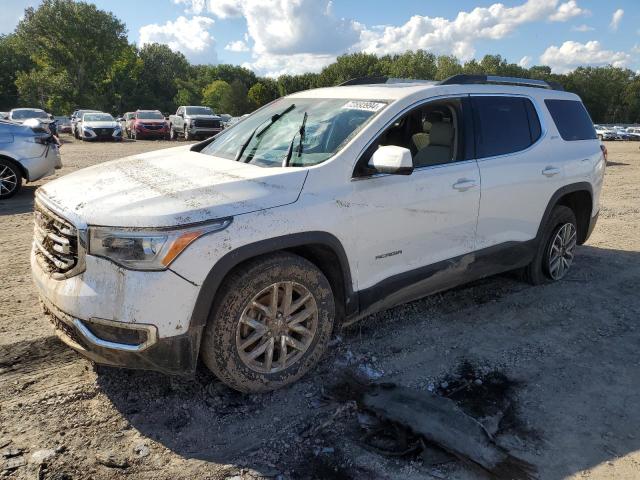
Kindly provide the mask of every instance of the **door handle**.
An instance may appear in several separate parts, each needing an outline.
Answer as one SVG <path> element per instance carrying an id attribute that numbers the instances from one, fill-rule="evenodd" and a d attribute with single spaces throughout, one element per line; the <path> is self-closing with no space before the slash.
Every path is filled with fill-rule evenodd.
<path id="1" fill-rule="evenodd" d="M 456 183 L 452 185 L 452 189 L 453 188 L 461 192 L 467 191 L 468 190 L 476 186 L 476 185 L 475 181 L 466 179 L 459 179 Z"/>
<path id="2" fill-rule="evenodd" d="M 542 170 L 542 174 L 548 177 L 551 177 L 560 173 L 560 169 L 552 166 L 547 166 L 546 168 Z"/>

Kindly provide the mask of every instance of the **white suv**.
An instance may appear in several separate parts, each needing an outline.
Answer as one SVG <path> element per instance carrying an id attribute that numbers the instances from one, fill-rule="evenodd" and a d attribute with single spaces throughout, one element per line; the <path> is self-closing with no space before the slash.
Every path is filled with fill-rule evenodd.
<path id="1" fill-rule="evenodd" d="M 198 144 L 151 152 L 93 166 L 48 183 L 37 191 L 32 269 L 45 309 L 62 340 L 97 363 L 178 373 L 194 372 L 199 357 L 223 382 L 240 391 L 267 391 L 296 381 L 320 359 L 335 325 L 348 323 L 380 310 L 495 273 L 520 268 L 533 284 L 561 280 L 573 262 L 576 244 L 586 242 L 596 222 L 606 156 L 580 98 L 539 81 L 497 77 L 457 76 L 439 83 L 404 82 L 381 79 L 348 82 L 343 86 L 304 91 L 274 101 L 222 133 Z"/>

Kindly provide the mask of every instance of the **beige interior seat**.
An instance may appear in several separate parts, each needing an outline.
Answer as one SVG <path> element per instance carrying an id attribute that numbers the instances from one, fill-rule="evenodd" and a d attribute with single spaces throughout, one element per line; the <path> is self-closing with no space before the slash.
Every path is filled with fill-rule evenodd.
<path id="1" fill-rule="evenodd" d="M 425 119 L 422 124 L 423 131 L 417 133 L 412 136 L 412 142 L 415 147 L 418 152 L 427 146 L 428 146 L 430 139 L 429 140 L 430 135 L 430 131 L 432 126 L 431 122 Z"/>
<path id="2" fill-rule="evenodd" d="M 429 142 L 427 146 L 419 150 L 414 159 L 414 167 L 420 167 L 450 162 L 452 158 L 453 127 L 451 123 L 440 121 L 432 124 L 429 136 Z"/>

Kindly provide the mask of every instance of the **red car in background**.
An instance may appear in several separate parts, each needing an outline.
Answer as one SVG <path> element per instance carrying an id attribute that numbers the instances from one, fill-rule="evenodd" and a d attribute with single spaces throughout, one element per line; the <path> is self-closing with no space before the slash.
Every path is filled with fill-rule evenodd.
<path id="1" fill-rule="evenodd" d="M 154 138 L 169 139 L 169 125 L 162 113 L 157 110 L 137 110 L 129 121 L 126 129 L 129 137 L 135 140 L 149 138 Z"/>

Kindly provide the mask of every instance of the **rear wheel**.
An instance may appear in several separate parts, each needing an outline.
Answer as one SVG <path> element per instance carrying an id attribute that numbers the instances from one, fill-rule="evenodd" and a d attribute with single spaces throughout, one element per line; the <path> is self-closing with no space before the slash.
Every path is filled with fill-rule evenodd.
<path id="1" fill-rule="evenodd" d="M 535 285 L 560 280 L 566 276 L 573 262 L 577 243 L 577 223 L 574 213 L 568 206 L 555 206 L 544 228 L 543 235 L 534 259 L 524 270 L 524 276 L 527 281 Z"/>
<path id="2" fill-rule="evenodd" d="M 169 129 L 169 139 L 173 141 L 177 140 L 177 135 L 173 126 L 171 125 Z"/>
<path id="3" fill-rule="evenodd" d="M 316 364 L 325 350 L 332 331 L 335 312 L 334 300 L 331 288 L 326 278 L 316 266 L 301 257 L 287 253 L 278 253 L 248 262 L 231 273 L 224 281 L 203 336 L 201 353 L 204 363 L 226 384 L 235 389 L 245 392 L 263 392 L 273 390 L 295 382 Z"/>
<path id="4" fill-rule="evenodd" d="M 0 199 L 4 199 L 12 197 L 20 191 L 22 184 L 22 175 L 20 170 L 13 162 L 0 158 Z"/>

